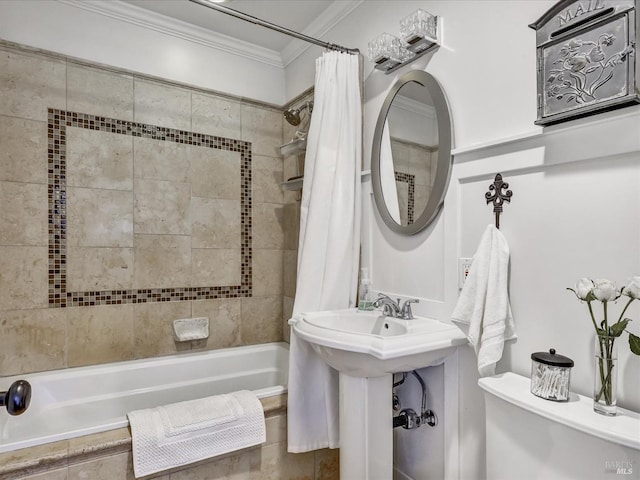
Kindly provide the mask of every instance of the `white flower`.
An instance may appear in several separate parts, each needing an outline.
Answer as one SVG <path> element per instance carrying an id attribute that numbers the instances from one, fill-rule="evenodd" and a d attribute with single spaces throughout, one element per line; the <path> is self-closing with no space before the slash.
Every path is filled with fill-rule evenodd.
<path id="1" fill-rule="evenodd" d="M 581 300 L 589 300 L 589 295 L 592 291 L 594 287 L 593 281 L 587 278 L 582 278 L 576 283 L 574 291 L 577 297 Z"/>
<path id="2" fill-rule="evenodd" d="M 626 295 L 633 299 L 640 299 L 640 276 L 636 276 L 632 278 L 630 283 L 623 289 L 622 294 Z"/>
<path id="3" fill-rule="evenodd" d="M 596 279 L 592 281 L 594 285 L 593 293 L 596 299 L 602 302 L 606 302 L 616 300 L 620 295 L 620 293 L 616 287 L 615 283 L 609 280 L 605 279 Z"/>

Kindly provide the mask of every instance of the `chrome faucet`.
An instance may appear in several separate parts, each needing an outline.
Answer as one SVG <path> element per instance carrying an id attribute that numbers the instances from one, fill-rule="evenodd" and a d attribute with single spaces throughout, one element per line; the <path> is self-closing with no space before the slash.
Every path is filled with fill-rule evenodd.
<path id="1" fill-rule="evenodd" d="M 390 316 L 395 318 L 399 318 L 400 310 L 399 304 L 400 300 L 395 301 L 385 294 L 379 293 L 377 298 L 372 305 L 378 309 L 381 305 L 383 309 L 383 314 L 386 316 Z"/>
<path id="2" fill-rule="evenodd" d="M 410 320 L 414 318 L 411 308 L 411 303 L 419 303 L 419 299 L 407 299 L 400 307 L 400 300 L 399 298 L 395 301 L 385 294 L 379 293 L 377 299 L 373 302 L 374 307 L 378 308 L 382 306 L 384 315 L 393 317 L 394 318 L 401 318 L 406 320 Z"/>

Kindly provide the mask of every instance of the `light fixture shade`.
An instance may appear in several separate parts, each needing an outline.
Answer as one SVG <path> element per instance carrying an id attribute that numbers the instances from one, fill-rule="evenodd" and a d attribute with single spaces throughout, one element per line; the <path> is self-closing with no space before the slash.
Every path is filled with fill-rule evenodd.
<path id="1" fill-rule="evenodd" d="M 406 42 L 406 48 L 416 53 L 422 52 L 428 48 L 439 43 L 438 36 L 438 17 L 431 14 L 421 9 L 419 9 L 400 21 L 400 34 L 404 42 Z"/>
<path id="2" fill-rule="evenodd" d="M 377 69 L 384 70 L 388 70 L 411 59 L 415 54 L 407 50 L 400 39 L 388 33 L 383 33 L 368 43 L 369 60 L 375 63 Z"/>

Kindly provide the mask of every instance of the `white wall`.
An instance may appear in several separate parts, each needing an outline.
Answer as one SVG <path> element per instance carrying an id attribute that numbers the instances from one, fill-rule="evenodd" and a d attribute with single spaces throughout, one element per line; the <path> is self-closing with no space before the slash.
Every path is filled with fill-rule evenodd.
<path id="1" fill-rule="evenodd" d="M 410 69 L 423 69 L 436 76 L 448 96 L 452 115 L 456 148 L 452 178 L 441 215 L 428 229 L 412 237 L 402 237 L 388 230 L 377 215 L 367 177 L 363 189 L 363 257 L 369 265 L 374 290 L 422 299 L 413 311 L 448 321 L 458 296 L 457 275 L 458 257 L 472 257 L 485 226 L 493 220 L 493 212 L 483 198 L 496 173 L 501 172 L 514 192 L 512 203 L 505 206 L 500 227 L 511 247 L 510 296 L 518 334 L 518 342 L 507 344 L 498 372 L 511 370 L 529 377 L 531 353 L 552 348 L 576 361 L 572 374 L 572 390 L 592 396 L 592 327 L 586 307 L 565 289 L 582 276 L 610 278 L 624 284 L 629 277 L 640 274 L 640 105 L 543 129 L 536 125 L 535 32 L 527 27 L 556 2 L 552 1 L 457 1 L 387 2 L 366 1 L 330 33 L 332 41 L 366 52 L 366 43 L 382 31 L 397 33 L 399 20 L 419 6 L 444 18 L 444 44 L 437 52 L 387 76 L 374 70 L 365 60 L 364 162 L 369 165 L 374 127 L 383 99 L 397 78 Z M 461 479 L 480 479 L 484 470 L 484 400 L 478 387 L 474 353 L 468 348 L 460 352 L 460 453 L 457 463 Z M 640 412 L 640 396 L 636 380 L 640 377 L 640 359 L 629 353 L 626 338 L 620 340 L 619 404 Z M 308 57 L 287 68 L 288 95 L 309 81 Z M 626 315 L 634 319 L 631 331 L 640 332 L 640 306 L 638 301 Z"/>
<path id="2" fill-rule="evenodd" d="M 73 3 L 65 3 L 52 0 L 2 0 L 0 4 L 0 39 L 13 42 L 107 65 L 237 96 L 279 105 L 285 104 L 285 77 L 283 68 L 209 47 L 206 32 L 187 29 L 144 28 L 134 23 L 119 18 L 120 12 L 124 15 L 136 8 L 115 3 L 102 14 L 79 7 Z M 145 17 L 153 16 L 149 13 L 140 16 L 140 22 L 145 23 Z M 99 2 L 92 7 L 101 7 Z"/>

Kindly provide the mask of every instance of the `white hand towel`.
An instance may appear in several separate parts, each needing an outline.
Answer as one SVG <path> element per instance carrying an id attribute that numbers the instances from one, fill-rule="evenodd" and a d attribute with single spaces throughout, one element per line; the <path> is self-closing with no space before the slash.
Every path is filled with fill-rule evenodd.
<path id="1" fill-rule="evenodd" d="M 516 338 L 515 329 L 508 297 L 508 277 L 509 249 L 505 236 L 491 223 L 485 230 L 473 259 L 472 266 L 452 315 L 452 321 L 468 326 L 467 336 L 476 353 L 479 373 L 481 377 L 493 375 L 495 371 L 495 365 L 502 357 L 504 341 Z"/>
<path id="2" fill-rule="evenodd" d="M 263 408 L 258 398 L 251 391 L 240 391 L 234 393 L 214 396 L 158 407 L 130 412 L 128 416 L 132 434 L 134 470 L 136 478 L 149 475 L 164 470 L 181 466 L 265 442 L 266 434 Z"/>

